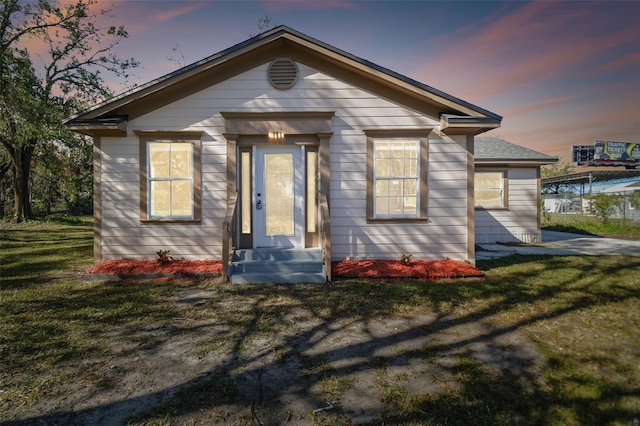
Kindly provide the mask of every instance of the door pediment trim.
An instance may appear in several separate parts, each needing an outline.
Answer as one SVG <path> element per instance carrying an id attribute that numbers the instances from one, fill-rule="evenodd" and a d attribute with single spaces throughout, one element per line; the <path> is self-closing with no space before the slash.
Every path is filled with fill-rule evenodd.
<path id="1" fill-rule="evenodd" d="M 308 134 L 332 133 L 331 120 L 335 113 L 334 111 L 306 111 L 304 112 L 268 112 L 264 113 L 246 112 L 222 112 L 221 114 L 225 121 L 225 133 L 245 135 L 266 135 L 272 132 L 281 132 L 285 135 L 290 135 L 295 134 L 299 135 Z"/>

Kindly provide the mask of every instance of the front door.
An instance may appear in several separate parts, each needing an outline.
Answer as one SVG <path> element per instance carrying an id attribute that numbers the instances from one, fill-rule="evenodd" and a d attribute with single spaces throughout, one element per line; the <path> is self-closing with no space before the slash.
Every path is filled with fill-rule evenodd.
<path id="1" fill-rule="evenodd" d="M 254 237 L 253 242 L 254 248 L 261 247 L 304 247 L 304 211 L 305 197 L 303 157 L 303 146 L 256 146 L 254 151 L 253 220 Z"/>

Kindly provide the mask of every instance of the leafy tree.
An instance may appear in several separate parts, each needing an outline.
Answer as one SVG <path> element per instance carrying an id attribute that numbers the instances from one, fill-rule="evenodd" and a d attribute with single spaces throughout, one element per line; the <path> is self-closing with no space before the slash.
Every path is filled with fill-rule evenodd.
<path id="1" fill-rule="evenodd" d="M 571 174 L 575 172 L 575 167 L 570 163 L 566 161 L 560 161 L 552 164 L 541 166 L 541 177 L 546 178 Z"/>
<path id="2" fill-rule="evenodd" d="M 612 194 L 598 193 L 589 196 L 590 201 L 589 208 L 590 213 L 595 214 L 602 223 L 606 223 L 608 219 L 615 211 L 615 207 L 619 204 L 620 197 Z"/>
<path id="3" fill-rule="evenodd" d="M 72 143 L 68 143 L 66 147 L 66 155 L 62 156 L 62 170 L 64 178 L 58 188 L 60 198 L 64 200 L 66 204 L 66 208 L 73 214 L 87 214 L 92 212 L 93 168 L 92 170 L 93 156 L 93 149 L 92 142 L 86 138 L 76 138 Z"/>
<path id="4" fill-rule="evenodd" d="M 122 26 L 103 29 L 93 24 L 99 16 L 105 16 L 109 11 L 101 10 L 93 14 L 98 0 L 79 0 L 69 5 L 59 5 L 52 0 L 40 0 L 34 3 L 24 0 L 3 0 L 0 16 L 0 146 L 7 155 L 13 181 L 14 213 L 18 221 L 33 217 L 30 188 L 34 155 L 50 153 L 56 150 L 42 148 L 46 144 L 65 145 L 78 139 L 61 126 L 62 119 L 83 105 L 106 98 L 110 93 L 102 78 L 102 72 L 108 72 L 126 78 L 128 70 L 139 65 L 134 59 L 121 59 L 110 52 L 128 34 Z M 23 47 L 27 41 L 35 41 L 45 47 L 44 66 L 37 72 L 28 49 Z"/>
<path id="5" fill-rule="evenodd" d="M 8 183 L 8 174 L 10 170 L 10 164 L 5 152 L 0 149 L 0 219 L 4 218 L 5 210 L 5 206 Z"/>
<path id="6" fill-rule="evenodd" d="M 13 181 L 13 192 L 18 218 L 31 217 L 31 212 L 28 186 L 30 169 L 37 140 L 44 135 L 38 134 L 42 131 L 46 131 L 46 128 L 38 128 L 36 122 L 41 114 L 42 105 L 38 104 L 42 92 L 28 60 L 10 55 L 5 55 L 0 96 L 0 125 L 2 126 L 0 136 L 0 144 L 6 153 Z M 42 110 L 43 115 L 48 110 Z"/>
<path id="7" fill-rule="evenodd" d="M 640 191 L 635 191 L 628 195 L 628 201 L 635 209 L 640 208 Z"/>

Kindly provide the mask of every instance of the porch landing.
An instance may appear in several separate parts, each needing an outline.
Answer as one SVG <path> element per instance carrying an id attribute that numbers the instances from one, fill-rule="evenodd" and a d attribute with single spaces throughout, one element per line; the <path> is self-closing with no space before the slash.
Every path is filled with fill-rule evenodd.
<path id="1" fill-rule="evenodd" d="M 235 251 L 229 269 L 229 275 L 231 283 L 240 284 L 266 284 L 327 283 L 326 267 L 323 263 L 322 252 L 321 248 L 259 248 L 257 249 L 239 249 Z"/>

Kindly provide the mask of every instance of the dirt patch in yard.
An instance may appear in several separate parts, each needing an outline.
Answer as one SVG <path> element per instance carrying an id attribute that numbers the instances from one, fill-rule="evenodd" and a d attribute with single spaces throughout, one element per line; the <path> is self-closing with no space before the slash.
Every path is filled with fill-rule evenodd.
<path id="1" fill-rule="evenodd" d="M 223 424 L 243 425 L 324 424 L 419 424 L 428 411 L 434 425 L 442 415 L 452 415 L 463 423 L 473 421 L 473 407 L 491 403 L 497 388 L 505 423 L 521 423 L 514 406 L 528 399 L 545 361 L 532 344 L 514 330 L 492 327 L 475 317 L 403 308 L 396 312 L 392 301 L 375 299 L 376 284 L 339 282 L 326 286 L 243 286 L 214 283 L 181 287 L 167 302 L 176 315 L 170 323 L 153 325 L 132 323 L 103 330 L 112 337 L 103 357 L 84 360 L 84 376 L 70 379 L 64 387 L 49 394 L 23 418 L 24 424 L 170 425 Z M 354 294 L 347 291 L 349 287 L 371 285 L 368 291 Z"/>

